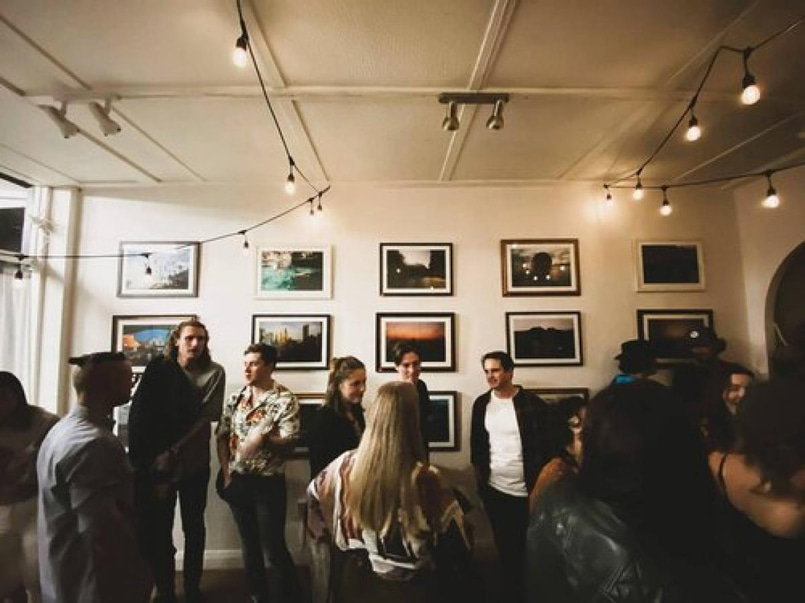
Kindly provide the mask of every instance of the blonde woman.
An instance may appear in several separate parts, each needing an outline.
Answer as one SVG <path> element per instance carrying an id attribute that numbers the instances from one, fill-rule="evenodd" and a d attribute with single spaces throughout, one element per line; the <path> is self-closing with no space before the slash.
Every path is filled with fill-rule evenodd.
<path id="1" fill-rule="evenodd" d="M 383 385 L 369 408 L 367 426 L 357 450 L 347 452 L 338 457 L 312 481 L 308 489 L 308 528 L 315 539 L 332 542 L 334 553 L 331 589 L 335 601 L 449 601 L 473 601 L 482 596 L 472 562 L 465 531 L 463 514 L 453 494 L 436 469 L 423 462 L 425 456 L 419 426 L 417 390 L 411 383 L 394 382 Z"/>

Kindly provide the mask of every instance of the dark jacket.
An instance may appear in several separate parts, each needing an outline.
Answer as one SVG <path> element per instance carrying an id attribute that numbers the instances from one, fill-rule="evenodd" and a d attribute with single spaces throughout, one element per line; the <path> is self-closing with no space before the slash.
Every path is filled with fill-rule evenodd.
<path id="1" fill-rule="evenodd" d="M 549 460 L 546 449 L 546 439 L 542 435 L 545 424 L 547 404 L 540 398 L 521 387 L 513 399 L 521 440 L 525 482 L 528 492 L 532 489 L 543 466 Z M 471 449 L 471 462 L 475 468 L 480 488 L 488 483 L 490 473 L 490 445 L 489 434 L 485 426 L 486 409 L 491 399 L 491 390 L 478 397 L 474 402 L 472 411 L 470 445 Z"/>
<path id="2" fill-rule="evenodd" d="M 313 415 L 313 420 L 306 437 L 309 450 L 310 476 L 312 480 L 333 460 L 344 452 L 357 448 L 360 439 L 353 426 L 347 418 L 336 413 L 332 406 L 320 406 Z M 365 428 L 365 422 L 361 406 L 356 406 L 353 411 L 362 432 Z"/>
<path id="3" fill-rule="evenodd" d="M 167 450 L 187 433 L 199 417 L 201 406 L 201 397 L 175 361 L 160 356 L 153 359 L 147 366 L 134 396 L 129 417 L 129 456 L 132 464 L 136 470 L 149 471 L 157 456 Z"/>
<path id="4" fill-rule="evenodd" d="M 713 566 L 704 565 L 700 562 L 672 562 L 665 556 L 649 553 L 637 542 L 631 530 L 606 503 L 590 498 L 579 489 L 575 480 L 571 478 L 553 485 L 542 494 L 531 517 L 527 533 L 526 554 L 526 600 L 530 602 L 595 603 L 703 603 L 707 602 L 736 603 L 745 601 L 732 584 Z"/>
<path id="5" fill-rule="evenodd" d="M 420 431 L 422 435 L 424 448 L 426 456 L 426 460 L 429 460 L 429 439 L 428 437 L 432 406 L 430 400 L 428 388 L 425 382 L 420 379 L 416 385 L 419 403 L 419 411 Z"/>

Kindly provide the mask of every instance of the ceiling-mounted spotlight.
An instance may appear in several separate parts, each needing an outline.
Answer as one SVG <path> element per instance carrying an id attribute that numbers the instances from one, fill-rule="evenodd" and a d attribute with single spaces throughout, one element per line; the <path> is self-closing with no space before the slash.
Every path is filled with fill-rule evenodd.
<path id="1" fill-rule="evenodd" d="M 447 105 L 447 112 L 442 124 L 442 129 L 446 131 L 455 131 L 459 129 L 459 121 L 457 117 L 457 103 L 454 101 L 450 101 Z"/>
<path id="2" fill-rule="evenodd" d="M 446 131 L 456 131 L 459 127 L 459 122 L 457 116 L 458 105 L 475 105 L 486 104 L 493 105 L 493 113 L 485 124 L 488 129 L 498 130 L 503 128 L 504 122 L 502 114 L 504 104 L 509 101 L 509 94 L 505 93 L 463 92 L 450 93 L 446 92 L 440 94 L 438 98 L 439 104 L 447 104 L 447 112 L 441 127 Z"/>
<path id="3" fill-rule="evenodd" d="M 493 130 L 499 130 L 503 128 L 504 124 L 504 120 L 502 114 L 504 102 L 501 98 L 495 102 L 492 115 L 489 118 L 486 123 L 486 128 Z"/>
<path id="4" fill-rule="evenodd" d="M 112 99 L 107 99 L 103 107 L 97 102 L 90 102 L 89 105 L 90 112 L 97 121 L 104 136 L 115 135 L 121 131 L 121 126 L 110 117 Z"/>
<path id="5" fill-rule="evenodd" d="M 755 77 L 751 74 L 748 68 L 748 60 L 754 48 L 748 46 L 743 52 L 744 76 L 742 80 L 742 87 L 741 100 L 744 105 L 752 105 L 758 102 L 761 95 L 759 87 L 757 86 Z"/>
<path id="6" fill-rule="evenodd" d="M 64 138 L 69 138 L 79 133 L 80 129 L 77 125 L 70 121 L 66 117 L 67 103 L 62 103 L 60 110 L 50 105 L 40 105 L 40 107 L 52 120 L 58 127 Z"/>

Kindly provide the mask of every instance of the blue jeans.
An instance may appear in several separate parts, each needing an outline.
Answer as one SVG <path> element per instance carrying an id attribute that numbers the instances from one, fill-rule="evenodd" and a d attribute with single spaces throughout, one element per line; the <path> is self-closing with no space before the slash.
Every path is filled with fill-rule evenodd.
<path id="1" fill-rule="evenodd" d="M 281 593 L 286 601 L 300 601 L 301 590 L 293 560 L 288 550 L 285 538 L 286 508 L 286 485 L 284 475 L 266 476 L 233 474 L 233 481 L 229 487 L 234 489 L 233 495 L 227 500 L 239 531 L 248 588 L 252 597 L 259 601 L 267 601 L 269 595 L 265 564 L 267 558 L 278 573 Z"/>

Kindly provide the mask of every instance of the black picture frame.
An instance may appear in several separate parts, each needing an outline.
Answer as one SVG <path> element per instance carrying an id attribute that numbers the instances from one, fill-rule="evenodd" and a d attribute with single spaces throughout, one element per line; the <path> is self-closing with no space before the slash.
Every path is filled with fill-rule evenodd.
<path id="1" fill-rule="evenodd" d="M 380 243 L 380 296 L 453 296 L 453 243 Z"/>
<path id="2" fill-rule="evenodd" d="M 648 341 L 651 349 L 657 359 L 658 366 L 665 367 L 693 360 L 684 344 L 684 336 L 690 329 L 705 327 L 714 328 L 714 314 L 712 309 L 637 309 L 637 328 L 638 338 Z"/>
<path id="3" fill-rule="evenodd" d="M 331 352 L 331 316 L 327 314 L 253 314 L 252 319 L 252 343 L 262 342 L 277 347 L 279 357 L 276 368 L 281 371 L 298 370 L 327 370 Z"/>
<path id="4" fill-rule="evenodd" d="M 575 396 L 583 398 L 585 402 L 589 402 L 590 396 L 590 390 L 586 387 L 525 387 L 526 390 L 538 396 L 549 404 L 555 403 L 562 399 Z"/>
<path id="5" fill-rule="evenodd" d="M 402 342 L 411 342 L 419 349 L 423 372 L 451 372 L 456 370 L 455 313 L 376 313 L 376 372 L 394 372 L 393 349 L 396 344 Z"/>
<path id="6" fill-rule="evenodd" d="M 452 452 L 460 450 L 460 435 L 459 431 L 460 415 L 459 395 L 457 391 L 432 391 L 428 394 L 430 398 L 430 415 L 426 424 L 425 429 L 429 450 L 433 452 Z"/>
<path id="7" fill-rule="evenodd" d="M 504 296 L 581 296 L 581 281 L 578 239 L 558 239 L 509 239 L 501 241 L 502 288 Z"/>
<path id="8" fill-rule="evenodd" d="M 700 291 L 705 289 L 705 268 L 702 242 L 697 240 L 656 241 L 638 240 L 636 246 L 637 290 L 642 292 L 663 291 Z"/>
<path id="9" fill-rule="evenodd" d="M 309 428 L 315 412 L 323 405 L 325 397 L 325 393 L 295 393 L 299 406 L 300 428 L 299 437 L 295 448 L 292 454 L 293 458 L 307 458 L 309 455 Z"/>
<path id="10" fill-rule="evenodd" d="M 506 334 L 507 350 L 517 366 L 579 366 L 583 364 L 583 351 L 581 315 L 580 311 L 565 311 L 559 312 L 540 311 L 536 312 L 506 312 Z"/>

